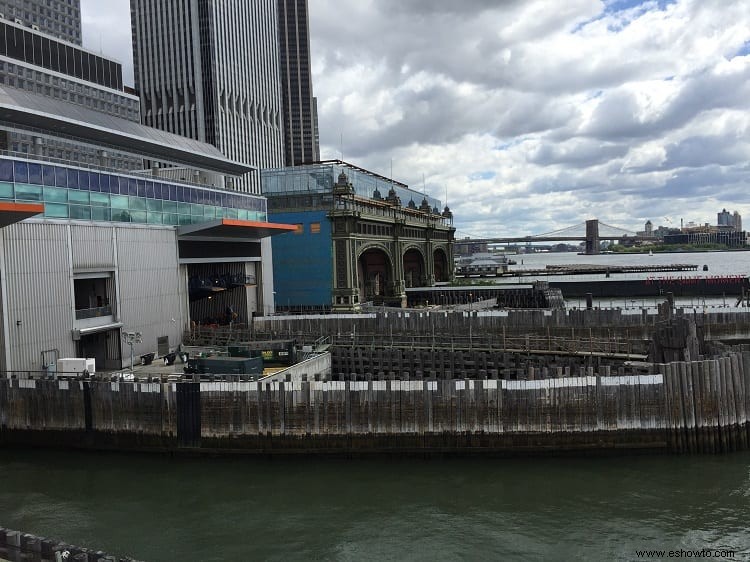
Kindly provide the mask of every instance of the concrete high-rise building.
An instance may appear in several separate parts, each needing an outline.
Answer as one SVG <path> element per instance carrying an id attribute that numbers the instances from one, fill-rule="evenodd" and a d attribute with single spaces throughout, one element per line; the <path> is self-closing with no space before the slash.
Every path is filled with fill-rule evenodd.
<path id="1" fill-rule="evenodd" d="M 142 119 L 144 124 L 215 145 L 227 158 L 258 168 L 282 167 L 284 151 L 283 141 L 277 13 L 277 0 L 230 1 L 210 0 L 131 0 L 131 17 L 134 52 L 135 85 L 141 99 Z M 256 172 L 241 177 L 230 187 L 252 193 L 260 193 L 260 178 Z"/>
<path id="2" fill-rule="evenodd" d="M 731 226 L 732 217 L 730 213 L 725 209 L 717 214 L 717 226 Z"/>
<path id="3" fill-rule="evenodd" d="M 0 0 L 0 12 L 3 18 L 74 44 L 81 45 L 81 19 L 80 0 Z"/>
<path id="4" fill-rule="evenodd" d="M 725 209 L 721 209 L 723 210 L 717 214 L 717 225 L 726 229 L 732 229 L 736 231 L 742 231 L 742 219 L 740 213 L 735 210 L 732 214 Z"/>
<path id="5" fill-rule="evenodd" d="M 280 58 L 283 101 L 283 115 L 286 167 L 319 161 L 319 139 L 317 127 L 317 107 L 313 93 L 311 73 L 308 0 L 278 0 Z"/>
<path id="6" fill-rule="evenodd" d="M 0 86 L 17 89 L 112 116 L 138 122 L 140 121 L 138 97 L 126 91 L 123 83 L 121 63 L 80 47 L 80 15 L 76 15 L 75 31 L 71 33 L 79 38 L 76 43 L 56 37 L 53 32 L 58 28 L 51 24 L 46 16 L 39 22 L 43 25 L 28 25 L 24 18 L 11 18 L 0 19 Z M 143 168 L 143 160 L 120 152 L 68 141 L 62 136 L 35 135 L 4 124 L 0 128 L 0 149 L 20 155 L 27 154 L 78 163 L 103 165 L 131 169 Z M 49 9 L 67 13 L 66 5 L 76 14 L 80 12 L 78 1 L 60 2 L 45 1 L 24 2 L 24 9 L 33 14 L 45 13 Z M 67 17 L 52 18 L 52 22 L 67 21 Z M 22 2 L 5 2 L 4 7 L 17 4 Z"/>

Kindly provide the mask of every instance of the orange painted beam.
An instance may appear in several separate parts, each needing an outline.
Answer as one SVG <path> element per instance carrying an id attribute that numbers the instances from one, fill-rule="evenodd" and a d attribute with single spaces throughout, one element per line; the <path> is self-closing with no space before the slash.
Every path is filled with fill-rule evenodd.
<path id="1" fill-rule="evenodd" d="M 5 202 L 0 202 L 0 212 L 16 212 L 38 214 L 44 212 L 44 205 L 40 203 L 27 203 Z"/>
<path id="2" fill-rule="evenodd" d="M 297 229 L 296 225 L 285 224 L 281 223 L 273 223 L 253 221 L 234 219 L 222 218 L 222 226 L 231 226 L 249 228 L 260 228 L 284 231 L 294 231 Z"/>

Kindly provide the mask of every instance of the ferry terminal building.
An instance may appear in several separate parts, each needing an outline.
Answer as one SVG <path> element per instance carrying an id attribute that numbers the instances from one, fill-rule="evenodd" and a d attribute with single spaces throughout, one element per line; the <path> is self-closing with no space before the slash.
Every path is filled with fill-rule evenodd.
<path id="1" fill-rule="evenodd" d="M 34 136 L 37 146 L 60 138 L 97 151 L 101 158 L 100 165 L 84 165 L 27 153 L 1 152 L 0 162 L 0 371 L 41 371 L 60 357 L 94 357 L 98 369 L 117 369 L 129 363 L 131 353 L 123 340 L 123 332 L 141 332 L 143 341 L 135 344 L 134 356 L 174 348 L 192 322 L 221 322 L 230 308 L 239 321 L 248 321 L 254 315 L 274 312 L 270 235 L 289 233 L 295 226 L 268 223 L 267 203 L 263 197 L 226 189 L 227 179 L 258 171 L 224 157 L 215 147 L 119 118 L 15 89 L 0 87 L 0 126 L 9 132 Z M 190 182 L 162 178 L 155 172 L 136 173 L 108 167 L 108 152 L 129 154 L 194 170 Z"/>
<path id="2" fill-rule="evenodd" d="M 441 211 L 441 202 L 400 183 L 339 160 L 333 160 L 261 172 L 263 194 L 268 200 L 269 220 L 296 226 L 293 234 L 272 238 L 274 281 L 277 309 L 293 312 L 357 311 L 364 303 L 391 306 L 406 306 L 406 288 L 430 286 L 451 280 L 453 276 L 453 244 L 455 232 L 452 214 L 447 206 Z"/>

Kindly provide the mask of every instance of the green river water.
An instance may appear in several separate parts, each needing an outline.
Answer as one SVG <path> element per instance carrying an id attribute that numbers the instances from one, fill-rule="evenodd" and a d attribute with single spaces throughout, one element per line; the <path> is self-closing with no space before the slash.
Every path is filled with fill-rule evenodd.
<path id="1" fill-rule="evenodd" d="M 750 453 L 698 457 L 652 456 L 595 458 L 471 459 L 387 459 L 333 460 L 302 458 L 171 459 L 167 456 L 0 450 L 0 525 L 148 561 L 274 560 L 309 559 L 354 560 L 665 560 L 669 551 L 711 549 L 712 560 L 746 560 L 750 558 Z M 666 550 L 664 557 L 638 555 L 641 550 Z"/>

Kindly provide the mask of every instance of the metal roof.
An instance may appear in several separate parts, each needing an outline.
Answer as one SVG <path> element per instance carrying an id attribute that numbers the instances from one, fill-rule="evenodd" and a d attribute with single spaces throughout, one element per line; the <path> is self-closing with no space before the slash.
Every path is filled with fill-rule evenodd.
<path id="1" fill-rule="evenodd" d="M 12 88 L 0 86 L 0 120 L 23 129 L 37 130 L 51 136 L 70 136 L 105 148 L 140 155 L 154 160 L 184 164 L 190 167 L 236 176 L 257 170 L 255 167 L 230 160 L 212 145 L 164 131 L 63 101 Z"/>
<path id="2" fill-rule="evenodd" d="M 44 212 L 44 205 L 40 203 L 27 203 L 5 202 L 0 202 L 0 228 L 16 223 Z"/>
<path id="3" fill-rule="evenodd" d="M 267 237 L 297 230 L 296 225 L 262 222 L 224 218 L 197 224 L 179 226 L 177 232 L 179 236 L 185 236 L 194 235 L 227 238 L 250 239 L 256 240 Z"/>

